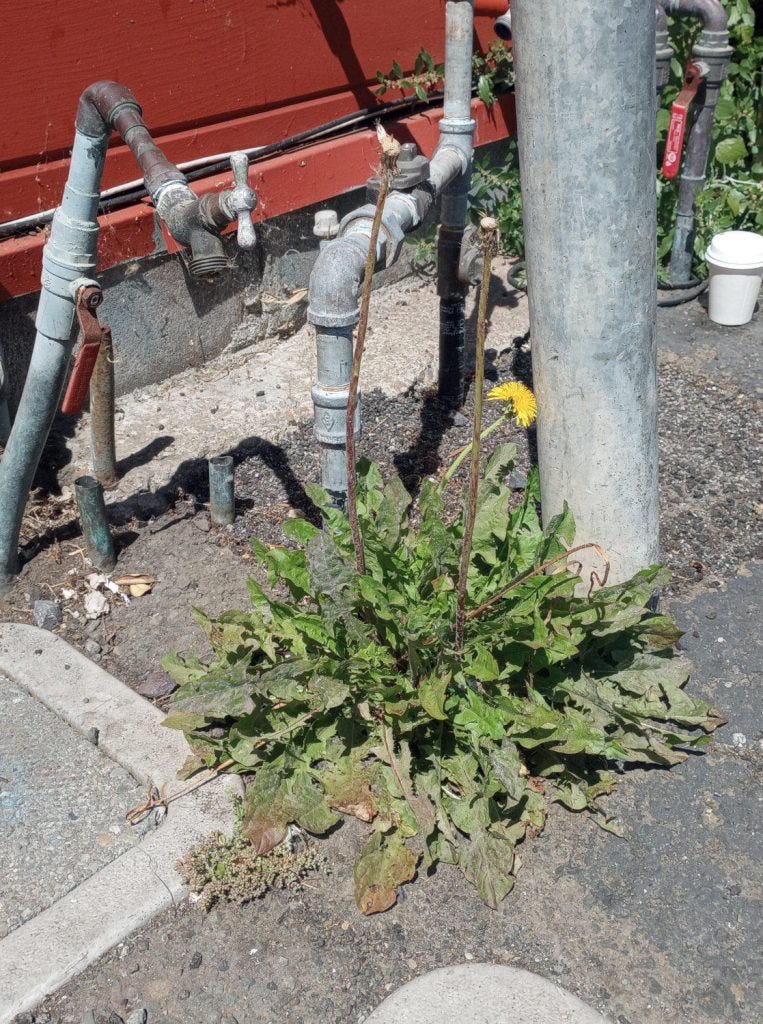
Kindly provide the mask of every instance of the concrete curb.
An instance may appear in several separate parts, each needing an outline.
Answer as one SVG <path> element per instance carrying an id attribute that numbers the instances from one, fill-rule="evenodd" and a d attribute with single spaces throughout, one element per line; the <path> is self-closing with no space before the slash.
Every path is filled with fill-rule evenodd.
<path id="1" fill-rule="evenodd" d="M 490 1024 L 608 1024 L 608 1020 L 561 987 L 533 973 L 518 968 L 479 963 L 452 966 L 432 971 L 413 980 L 396 991 L 365 1019 L 365 1024 Z"/>
<path id="2" fill-rule="evenodd" d="M 61 899 L 0 941 L 0 1024 L 8 1024 L 16 1014 L 29 1010 L 148 920 L 183 897 L 185 890 L 174 866 L 179 857 L 193 845 L 215 831 L 230 831 L 233 819 L 229 796 L 243 794 L 241 779 L 225 775 L 172 805 L 162 826 L 147 833 L 142 841 L 86 880 Z M 4 623 L 0 625 L 0 673 L 14 680 L 141 782 L 171 789 L 178 769 L 189 754 L 183 735 L 161 727 L 164 714 L 54 634 L 31 626 Z"/>

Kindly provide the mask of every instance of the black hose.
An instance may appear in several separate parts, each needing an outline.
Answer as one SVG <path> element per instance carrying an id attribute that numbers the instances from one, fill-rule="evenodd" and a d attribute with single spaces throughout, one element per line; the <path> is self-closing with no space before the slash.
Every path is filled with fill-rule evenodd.
<path id="1" fill-rule="evenodd" d="M 426 101 L 411 97 L 350 113 L 334 120 L 262 147 L 255 147 L 244 151 L 252 164 L 275 155 L 289 151 L 322 136 L 338 134 L 344 127 L 353 127 L 405 110 L 427 105 L 430 100 L 436 101 L 442 98 L 442 92 L 432 92 Z M 99 205 L 99 212 L 106 213 L 134 204 L 150 194 L 143 185 L 132 190 L 103 199 Z M 185 174 L 187 181 L 193 181 L 230 170 L 228 161 L 219 161 L 188 170 Z M 46 223 L 52 219 L 53 211 L 48 215 L 42 215 L 33 222 L 5 235 L 3 231 L 4 224 L 0 223 L 0 237 L 10 237 L 15 233 L 28 233 L 33 226 Z"/>
<path id="2" fill-rule="evenodd" d="M 692 277 L 691 281 L 681 285 L 665 284 L 658 284 L 658 291 L 672 291 L 680 293 L 669 298 L 657 299 L 657 305 L 662 308 L 674 307 L 691 301 L 703 293 L 708 287 L 709 279 L 700 280 Z"/>
<path id="3" fill-rule="evenodd" d="M 674 307 L 691 301 L 703 293 L 708 287 L 709 279 L 692 278 L 686 284 L 676 285 L 668 283 L 658 285 L 658 291 L 672 291 L 681 293 L 668 298 L 658 299 L 657 304 L 660 308 Z M 527 292 L 527 285 L 519 280 L 519 275 L 526 272 L 526 263 L 522 261 L 513 266 L 507 275 L 509 283 L 518 291 Z"/>
<path id="4" fill-rule="evenodd" d="M 510 270 L 507 275 L 509 283 L 518 291 L 527 292 L 526 273 L 526 265 L 525 261 L 518 261 Z M 519 279 L 521 274 L 525 274 L 525 279 L 524 283 Z"/>

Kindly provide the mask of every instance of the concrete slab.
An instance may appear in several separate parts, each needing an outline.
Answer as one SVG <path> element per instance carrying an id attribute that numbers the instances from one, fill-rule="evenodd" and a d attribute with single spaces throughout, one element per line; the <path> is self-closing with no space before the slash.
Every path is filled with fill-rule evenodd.
<path id="1" fill-rule="evenodd" d="M 173 803 L 161 827 L 145 830 L 141 841 L 83 881 L 60 899 L 0 940 L 0 1024 L 10 1022 L 15 1015 L 32 1007 L 157 913 L 181 899 L 185 891 L 174 865 L 188 848 L 213 832 L 229 830 L 233 822 L 229 795 L 242 793 L 241 780 L 229 776 L 215 781 Z M 176 773 L 188 754 L 183 736 L 161 728 L 162 713 L 53 634 L 30 626 L 0 623 L 0 674 L 21 687 L 74 728 L 140 783 L 177 790 Z"/>
<path id="2" fill-rule="evenodd" d="M 0 863 L 3 869 L 0 884 L 0 938 L 32 918 L 91 875 L 140 841 L 141 829 L 132 829 L 124 822 L 124 808 L 141 804 L 145 790 L 133 777 L 74 729 L 68 727 L 21 686 L 0 676 L 0 705 L 3 709 L 3 727 L 0 731 Z"/>
<path id="3" fill-rule="evenodd" d="M 458 965 L 428 972 L 398 989 L 364 1020 L 368 1024 L 491 1024 L 609 1024 L 606 1019 L 563 988 L 533 973 L 518 968 L 480 963 Z"/>

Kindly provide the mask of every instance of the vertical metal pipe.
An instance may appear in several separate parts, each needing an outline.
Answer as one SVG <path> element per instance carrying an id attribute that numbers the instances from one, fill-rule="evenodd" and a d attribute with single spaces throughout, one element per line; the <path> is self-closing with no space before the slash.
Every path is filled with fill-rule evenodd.
<path id="1" fill-rule="evenodd" d="M 471 180 L 473 135 L 475 124 L 471 117 L 471 91 L 473 44 L 474 0 L 449 0 L 446 4 L 446 43 L 444 89 L 444 113 L 440 126 L 442 146 L 457 144 L 467 154 L 466 169 L 448 183 L 442 192 L 438 250 L 438 292 L 440 299 L 440 325 L 438 387 L 441 400 L 456 407 L 463 402 L 465 346 L 465 305 L 466 287 L 459 278 L 458 272 L 462 241 L 468 220 L 468 197 Z"/>
<path id="2" fill-rule="evenodd" d="M 2 349 L 0 346 L 0 445 L 5 446 L 9 436 L 11 428 L 11 423 L 8 403 L 6 374 Z"/>
<path id="3" fill-rule="evenodd" d="M 569 502 L 578 523 L 577 541 L 600 543 L 611 556 L 613 580 L 622 580 L 658 558 L 658 508 L 655 317 L 656 295 L 656 219 L 654 178 L 655 0 L 564 0 L 512 0 L 512 11 L 520 164 L 523 196 L 533 373 L 539 408 L 538 449 L 544 522 Z"/>
<path id="4" fill-rule="evenodd" d="M 344 507 L 347 490 L 346 441 L 346 424 L 348 397 L 353 354 L 353 326 L 331 328 L 316 327 L 317 356 L 317 383 L 312 390 L 315 417 L 314 431 L 320 447 L 321 471 L 321 484 L 338 507 Z M 355 436 L 359 439 L 361 432 L 361 403 L 359 395 L 356 411 Z"/>
<path id="5" fill-rule="evenodd" d="M 218 456 L 208 460 L 210 503 L 210 518 L 213 523 L 223 526 L 232 524 L 235 519 L 235 486 L 234 461 L 232 456 Z"/>
<path id="6" fill-rule="evenodd" d="M 88 551 L 90 559 L 98 569 L 109 572 L 116 566 L 116 556 L 108 522 L 102 484 L 92 476 L 83 476 L 75 479 L 75 494 L 83 535 Z"/>
<path id="7" fill-rule="evenodd" d="M 458 277 L 461 242 L 466 224 L 474 126 L 471 116 L 471 76 L 473 37 L 473 0 L 446 3 L 445 115 L 440 124 L 441 141 L 431 162 L 428 187 L 390 194 L 384 206 L 384 224 L 391 237 L 386 244 L 379 243 L 377 257 L 390 265 L 399 254 L 399 244 L 388 251 L 388 244 L 422 222 L 434 195 L 442 195 L 442 226 L 440 235 L 441 329 L 440 393 L 457 405 L 461 402 L 463 389 L 464 287 Z M 340 226 L 339 237 L 322 247 L 310 278 L 308 319 L 316 328 L 318 355 L 317 383 L 312 392 L 315 409 L 315 434 L 321 448 L 321 482 L 339 508 L 346 500 L 347 480 L 345 459 L 346 413 L 352 358 L 352 329 L 358 321 L 358 296 L 366 261 L 374 210 L 371 205 L 347 215 Z M 360 430 L 360 406 L 358 402 L 356 437 Z"/>
<path id="8" fill-rule="evenodd" d="M 660 109 L 662 94 L 670 78 L 670 65 L 674 52 L 669 40 L 668 21 L 664 6 L 658 1 L 656 5 L 656 36 L 655 40 L 656 74 L 656 113 Z"/>
<path id="9" fill-rule="evenodd" d="M 72 350 L 76 282 L 88 276 L 95 269 L 98 231 L 97 216 L 100 184 L 108 139 L 106 129 L 96 137 L 76 131 L 69 173 L 62 204 L 54 216 L 50 236 L 43 253 L 42 290 L 36 320 L 37 332 L 31 361 L 16 415 L 0 467 L 0 593 L 8 592 L 17 571 L 19 532 L 30 488 L 61 397 Z"/>
<path id="10" fill-rule="evenodd" d="M 112 332 L 106 330 L 104 335 L 92 375 L 90 389 L 90 422 L 92 458 L 94 474 L 106 490 L 116 486 L 118 480 L 116 464 L 115 433 L 115 391 Z"/>

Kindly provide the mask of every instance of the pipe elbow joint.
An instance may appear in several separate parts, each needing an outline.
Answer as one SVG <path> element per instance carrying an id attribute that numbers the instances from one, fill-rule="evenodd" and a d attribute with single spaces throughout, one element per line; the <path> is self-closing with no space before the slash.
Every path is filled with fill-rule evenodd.
<path id="1" fill-rule="evenodd" d="M 308 321 L 317 326 L 331 328 L 353 326 L 359 319 L 358 298 L 364 272 L 368 246 L 360 235 L 340 237 L 330 242 L 320 251 L 310 277 L 307 315 Z"/>
<path id="2" fill-rule="evenodd" d="M 510 10 L 504 14 L 495 19 L 494 26 L 494 32 L 499 39 L 509 42 L 512 38 L 511 13 Z"/>
<path id="3" fill-rule="evenodd" d="M 703 33 L 708 32 L 712 34 L 728 32 L 728 16 L 720 0 L 662 0 L 663 6 L 669 13 L 684 16 L 698 17 L 703 23 Z"/>
<path id="4" fill-rule="evenodd" d="M 91 85 L 81 94 L 76 121 L 76 128 L 85 135 L 96 137 L 107 135 L 115 129 L 124 138 L 127 131 L 132 127 L 142 123 L 142 110 L 132 91 L 122 84 L 111 81 L 99 81 Z"/>

